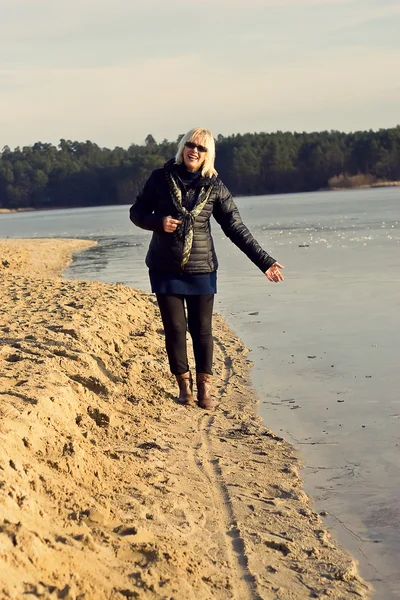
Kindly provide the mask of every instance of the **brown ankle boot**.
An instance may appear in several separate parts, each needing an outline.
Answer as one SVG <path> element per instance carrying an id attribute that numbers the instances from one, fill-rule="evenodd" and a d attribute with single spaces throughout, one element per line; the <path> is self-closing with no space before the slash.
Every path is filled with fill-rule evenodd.
<path id="1" fill-rule="evenodd" d="M 188 405 L 194 404 L 195 402 L 193 395 L 193 379 L 190 371 L 183 374 L 175 376 L 179 386 L 180 394 L 178 400 L 181 404 Z"/>
<path id="2" fill-rule="evenodd" d="M 215 407 L 217 403 L 211 397 L 211 387 L 213 378 L 212 375 L 205 373 L 198 373 L 196 378 L 197 388 L 197 393 L 198 407 L 205 409 L 210 409 Z"/>

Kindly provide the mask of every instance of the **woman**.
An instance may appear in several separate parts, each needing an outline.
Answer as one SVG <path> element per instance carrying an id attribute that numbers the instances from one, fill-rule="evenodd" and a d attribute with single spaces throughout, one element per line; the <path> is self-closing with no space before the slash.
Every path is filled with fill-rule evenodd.
<path id="1" fill-rule="evenodd" d="M 167 352 L 171 371 L 176 377 L 180 391 L 179 402 L 189 405 L 194 404 L 193 381 L 187 358 L 186 335 L 187 325 L 192 339 L 196 366 L 197 398 L 199 408 L 210 409 L 216 405 L 211 395 L 213 346 L 212 329 L 212 315 L 218 264 L 210 229 L 210 218 L 212 214 L 225 233 L 272 282 L 282 281 L 283 277 L 279 269 L 284 267 L 278 263 L 258 244 L 242 221 L 238 210 L 229 191 L 218 177 L 214 167 L 215 153 L 214 139 L 210 131 L 197 128 L 191 130 L 181 139 L 176 156 L 159 169 L 153 172 L 130 210 L 130 219 L 136 225 L 153 233 L 146 259 L 152 290 L 156 295 L 164 327 Z"/>

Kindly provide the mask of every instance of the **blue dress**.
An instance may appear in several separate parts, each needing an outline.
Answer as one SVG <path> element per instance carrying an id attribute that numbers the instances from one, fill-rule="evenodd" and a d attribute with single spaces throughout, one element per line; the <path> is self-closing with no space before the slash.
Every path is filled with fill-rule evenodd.
<path id="1" fill-rule="evenodd" d="M 155 271 L 149 271 L 150 280 L 152 292 L 157 294 L 180 295 L 208 295 L 217 293 L 217 275 L 216 271 L 210 273 L 200 274 L 186 274 L 178 275 Z M 201 175 L 201 171 L 193 172 L 188 171 L 182 163 L 177 170 L 181 182 L 186 190 L 190 189 Z M 192 201 L 195 200 L 194 194 L 188 196 Z M 186 205 L 186 209 L 190 210 L 194 207 Z"/>
<path id="2" fill-rule="evenodd" d="M 217 290 L 217 275 L 216 271 L 204 274 L 193 274 L 171 275 L 159 272 L 149 271 L 150 280 L 152 292 L 157 294 L 202 295 L 216 294 Z"/>

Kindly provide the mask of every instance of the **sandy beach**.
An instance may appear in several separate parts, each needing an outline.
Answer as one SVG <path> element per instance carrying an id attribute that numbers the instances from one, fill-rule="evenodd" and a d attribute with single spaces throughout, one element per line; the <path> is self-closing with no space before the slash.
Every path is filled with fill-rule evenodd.
<path id="1" fill-rule="evenodd" d="M 257 397 L 249 385 L 249 363 L 246 349 L 220 316 L 215 315 L 215 378 L 219 407 L 211 413 L 176 403 L 176 386 L 168 368 L 158 310 L 152 295 L 120 285 L 62 280 L 60 274 L 75 253 L 93 244 L 83 240 L 0 240 L 1 311 L 0 430 L 0 599 L 122 600 L 128 598 L 167 600 L 335 599 L 370 598 L 370 590 L 358 575 L 355 563 L 330 536 L 303 489 L 299 473 L 300 463 L 291 445 L 264 426 L 257 414 Z"/>

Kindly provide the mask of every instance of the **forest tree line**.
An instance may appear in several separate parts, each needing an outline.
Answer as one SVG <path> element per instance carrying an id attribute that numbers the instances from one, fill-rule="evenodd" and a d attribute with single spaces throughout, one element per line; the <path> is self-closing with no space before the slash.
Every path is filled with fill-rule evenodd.
<path id="1" fill-rule="evenodd" d="M 238 134 L 227 136 L 218 135 L 216 167 L 222 180 L 235 196 L 315 191 L 332 187 L 334 182 L 369 181 L 400 181 L 400 125 L 395 128 L 344 133 L 337 131 L 327 131 L 311 133 L 293 133 L 289 132 Z M 33 145 L 12 150 L 6 145 L 0 153 L 0 207 L 9 209 L 70 207 L 121 204 L 131 204 L 151 172 L 175 155 L 180 137 L 174 142 L 165 140 L 158 144 L 150 133 L 142 145 L 132 144 L 126 149 L 117 146 L 113 149 L 103 148 L 90 141 L 80 142 L 62 139 L 58 145 L 38 142 Z"/>

